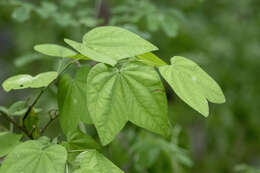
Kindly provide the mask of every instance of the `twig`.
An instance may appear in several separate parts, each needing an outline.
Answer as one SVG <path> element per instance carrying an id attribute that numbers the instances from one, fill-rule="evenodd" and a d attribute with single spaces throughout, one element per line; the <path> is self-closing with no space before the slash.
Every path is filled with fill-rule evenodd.
<path id="1" fill-rule="evenodd" d="M 57 110 L 55 110 L 55 115 L 54 116 L 50 115 L 50 119 L 46 125 L 40 130 L 40 135 L 41 135 L 45 132 L 52 122 L 58 118 Z"/>
<path id="2" fill-rule="evenodd" d="M 23 117 L 23 124 L 22 124 L 24 128 L 25 121 L 32 109 L 37 103 L 42 95 L 49 87 L 49 86 L 55 81 L 51 82 L 48 86 L 41 90 L 41 91 L 37 96 L 33 102 L 28 108 L 24 116 Z M 59 78 L 69 67 L 71 65 L 77 61 L 78 61 L 77 59 L 73 61 L 72 61 L 65 66 L 64 68 L 59 74 L 57 78 L 58 80 Z"/>
<path id="3" fill-rule="evenodd" d="M 22 126 L 21 126 L 15 121 L 11 118 L 5 113 L 1 111 L 0 110 L 1 115 L 3 115 L 6 119 L 7 120 L 13 124 L 20 130 L 26 134 L 30 139 L 33 139 L 32 135 Z"/>

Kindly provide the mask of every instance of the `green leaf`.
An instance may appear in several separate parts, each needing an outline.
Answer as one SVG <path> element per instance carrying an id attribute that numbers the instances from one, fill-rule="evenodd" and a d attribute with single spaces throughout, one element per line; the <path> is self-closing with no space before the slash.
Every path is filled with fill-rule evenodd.
<path id="1" fill-rule="evenodd" d="M 77 130 L 78 131 L 70 132 L 67 135 L 67 142 L 69 145 L 69 150 L 80 150 L 95 149 L 100 150 L 101 148 L 100 146 L 92 137 Z"/>
<path id="2" fill-rule="evenodd" d="M 75 131 L 77 128 L 79 121 L 83 121 L 84 123 L 91 124 L 92 122 L 89 115 L 87 105 L 87 96 L 86 92 L 87 84 L 87 76 L 90 69 L 90 66 L 84 66 L 79 69 L 76 75 L 75 79 L 73 79 L 69 76 L 68 75 L 64 75 L 61 79 L 59 83 L 58 92 L 58 102 L 60 113 L 60 119 L 59 117 L 61 127 L 65 134 L 66 134 L 70 131 Z"/>
<path id="3" fill-rule="evenodd" d="M 54 144 L 45 145 L 39 141 L 28 141 L 19 145 L 13 150 L 9 154 L 6 158 L 2 164 L 2 166 L 0 169 L 0 173 L 22 173 L 20 172 L 29 173 L 64 173 L 64 170 L 67 157 L 67 153 L 65 149 L 65 148 L 60 145 Z"/>
<path id="4" fill-rule="evenodd" d="M 116 64 L 116 60 L 113 59 L 94 50 L 89 48 L 81 43 L 71 40 L 67 39 L 66 39 L 64 39 L 65 42 L 80 53 L 88 57 L 91 57 L 89 58 L 98 62 L 102 62 L 107 64 L 114 65 Z"/>
<path id="5" fill-rule="evenodd" d="M 92 120 L 98 132 L 100 138 L 103 145 L 105 145 L 111 142 L 124 126 L 128 120 L 137 125 L 158 134 L 167 135 L 168 131 L 167 105 L 167 101 L 163 85 L 158 74 L 153 67 L 148 66 L 139 62 L 127 62 L 119 67 L 113 67 L 103 64 L 99 64 L 92 68 L 88 77 L 87 96 L 88 108 Z"/>
<path id="6" fill-rule="evenodd" d="M 82 153 L 77 157 L 76 161 L 79 167 L 74 173 L 87 173 L 85 172 L 94 173 L 123 173 L 123 171 L 115 165 L 109 160 L 101 154 L 95 150 L 89 150 L 87 151 Z"/>
<path id="7" fill-rule="evenodd" d="M 29 19 L 31 11 L 31 8 L 30 8 L 26 6 L 21 6 L 23 7 L 16 8 L 12 14 L 12 17 L 19 22 L 24 22 Z"/>
<path id="8" fill-rule="evenodd" d="M 90 136 L 81 132 L 81 131 L 78 130 L 73 132 L 72 131 L 67 134 L 67 142 L 63 142 L 63 145 L 67 147 L 66 148 L 68 151 L 69 152 L 68 159 L 70 162 L 74 162 L 76 157 L 80 154 L 80 153 L 89 149 L 95 149 L 100 150 L 101 148 L 99 144 Z"/>
<path id="9" fill-rule="evenodd" d="M 166 34 L 170 37 L 176 37 L 176 36 L 178 33 L 178 29 L 179 27 L 175 20 L 175 18 L 169 15 L 165 15 L 163 20 L 161 24 L 162 28 Z"/>
<path id="10" fill-rule="evenodd" d="M 78 54 L 74 51 L 65 47 L 59 45 L 51 44 L 42 44 L 34 46 L 34 50 L 35 50 L 40 53 L 50 56 L 59 57 L 73 57 Z"/>
<path id="11" fill-rule="evenodd" d="M 165 80 L 167 81 L 179 97 L 194 109 L 206 117 L 208 116 L 209 112 L 208 104 L 207 100 L 214 103 L 225 103 L 225 97 L 221 89 L 217 83 L 205 72 L 195 63 L 192 61 L 183 57 L 176 56 L 171 59 L 171 65 L 163 66 L 159 68 L 160 72 Z"/>
<path id="12" fill-rule="evenodd" d="M 154 66 L 159 67 L 165 65 L 167 65 L 167 63 L 166 63 L 161 59 L 154 54 L 150 52 L 148 53 L 147 53 L 140 55 L 135 56 L 140 59 L 142 62 L 151 66 Z"/>
<path id="13" fill-rule="evenodd" d="M 21 140 L 22 135 L 15 134 L 10 132 L 1 132 L 0 135 L 0 158 L 6 155 L 11 151 L 20 143 L 20 138 Z"/>
<path id="14" fill-rule="evenodd" d="M 83 43 L 80 43 L 66 39 L 65 38 L 65 42 L 67 43 L 82 54 L 89 57 L 94 60 L 100 62 L 106 63 L 111 65 L 115 65 L 116 61 L 120 60 L 120 59 L 132 57 L 141 54 L 159 49 L 147 41 L 143 39 L 137 35 L 127 30 L 118 27 L 108 26 L 103 27 L 98 27 L 90 31 L 84 35 L 83 39 Z"/>
<path id="15" fill-rule="evenodd" d="M 28 103 L 24 101 L 20 101 L 16 102 L 9 107 L 8 114 L 10 116 L 20 116 L 25 114 L 28 108 Z"/>
<path id="16" fill-rule="evenodd" d="M 9 92 L 11 90 L 23 89 L 28 88 L 36 88 L 47 87 L 51 82 L 57 78 L 58 74 L 57 72 L 44 72 L 46 73 L 41 73 L 34 77 L 31 76 L 27 74 L 23 74 L 14 76 L 9 78 L 3 82 L 2 87 L 3 87 L 5 91 Z"/>

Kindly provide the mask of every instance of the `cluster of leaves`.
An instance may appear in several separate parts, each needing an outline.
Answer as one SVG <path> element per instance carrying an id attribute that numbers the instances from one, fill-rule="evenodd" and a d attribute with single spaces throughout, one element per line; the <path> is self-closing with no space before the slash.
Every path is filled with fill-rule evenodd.
<path id="1" fill-rule="evenodd" d="M 70 1 L 64 0 L 60 1 L 57 3 L 49 1 L 33 2 L 27 2 L 16 0 L 9 0 L 11 1 L 3 2 L 4 5 L 9 4 L 15 7 L 15 8 L 12 14 L 12 17 L 19 22 L 24 22 L 30 19 L 33 12 L 39 16 L 43 19 L 50 19 L 58 25 L 58 26 L 63 27 L 78 27 L 82 26 L 91 28 L 95 26 L 101 22 L 101 21 L 97 20 L 96 17 L 96 13 L 95 9 L 91 8 L 86 8 L 86 4 L 88 7 L 90 3 L 89 1 L 82 0 L 78 0 Z M 75 10 L 77 12 L 73 13 L 70 13 L 70 9 L 74 9 L 81 6 L 81 7 L 85 7 L 83 8 Z"/>
<path id="2" fill-rule="evenodd" d="M 159 49 L 156 46 L 127 30 L 116 27 L 109 26 L 107 27 L 98 27 L 85 34 L 81 43 L 68 39 L 63 40 L 76 51 L 62 46 L 51 44 L 43 44 L 35 46 L 35 50 L 46 55 L 63 58 L 70 58 L 74 60 L 65 63 L 63 69 L 56 72 L 46 72 L 33 77 L 29 75 L 19 75 L 8 78 L 2 85 L 6 91 L 28 88 L 43 88 L 34 101 L 29 105 L 21 119 L 21 124 L 16 123 L 9 115 L 9 111 L 1 111 L 2 115 L 21 130 L 31 140 L 19 143 L 21 136 L 4 132 L 2 136 L 10 136 L 8 152 L 10 151 L 4 161 L 0 169 L 0 173 L 25 172 L 63 172 L 65 167 L 67 172 L 82 173 L 87 171 L 104 173 L 108 172 L 121 173 L 120 169 L 98 152 L 101 148 L 93 138 L 79 131 L 79 123 L 93 124 L 97 132 L 102 145 L 107 145 L 115 139 L 128 121 L 142 128 L 166 137 L 170 135 L 168 116 L 168 105 L 165 91 L 158 71 L 182 100 L 206 117 L 209 113 L 208 101 L 215 103 L 222 103 L 226 101 L 221 89 L 215 81 L 194 62 L 183 57 L 172 57 L 170 66 L 151 52 Z M 34 108 L 44 91 L 58 80 L 58 109 L 44 128 L 40 129 L 38 126 Z M 153 136 L 140 136 L 133 148 L 133 152 L 151 152 L 143 150 L 143 142 L 137 142 L 142 140 L 147 141 L 145 148 L 151 148 L 155 156 L 163 153 L 176 154 L 175 159 L 187 166 L 191 166 L 191 162 L 186 156 L 185 151 L 164 140 L 153 140 Z M 57 138 L 51 139 L 41 135 L 51 122 L 58 117 L 60 125 L 67 140 L 61 141 Z M 94 67 L 84 65 L 80 67 L 74 78 L 63 74 L 71 65 L 80 60 L 91 60 L 97 63 Z M 151 166 L 155 159 L 150 157 L 150 162 L 144 164 L 144 168 L 136 167 L 141 170 Z"/>

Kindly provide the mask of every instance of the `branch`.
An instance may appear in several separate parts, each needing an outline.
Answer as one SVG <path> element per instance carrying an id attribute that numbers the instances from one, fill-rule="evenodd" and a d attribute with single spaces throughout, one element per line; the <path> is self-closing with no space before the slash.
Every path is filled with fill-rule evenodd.
<path id="1" fill-rule="evenodd" d="M 58 118 L 57 110 L 53 110 L 56 112 L 54 112 L 54 116 L 51 115 L 51 111 L 50 114 L 50 119 L 48 123 L 40 130 L 40 135 L 41 135 L 45 132 L 52 122 Z"/>
<path id="2" fill-rule="evenodd" d="M 50 83 L 48 86 L 41 90 L 41 91 L 35 99 L 32 104 L 31 103 L 23 117 L 23 124 L 22 124 L 24 128 L 25 120 L 28 116 L 32 109 L 37 103 L 42 95 L 49 87 L 52 83 L 54 83 L 54 81 Z M 59 79 L 59 78 L 69 67 L 71 65 L 77 61 L 79 60 L 77 59 L 73 61 L 72 61 L 65 66 L 63 70 L 59 73 L 57 79 Z"/>
<path id="3" fill-rule="evenodd" d="M 32 135 L 22 126 L 21 126 L 15 121 L 11 118 L 5 113 L 1 111 L 0 110 L 1 115 L 3 115 L 7 121 L 11 122 L 13 124 L 20 130 L 26 134 L 30 139 L 33 139 Z"/>

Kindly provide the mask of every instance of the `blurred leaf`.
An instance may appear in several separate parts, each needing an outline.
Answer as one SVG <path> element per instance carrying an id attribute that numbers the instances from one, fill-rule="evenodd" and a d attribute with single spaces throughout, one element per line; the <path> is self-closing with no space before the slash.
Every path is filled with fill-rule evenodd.
<path id="1" fill-rule="evenodd" d="M 20 57 L 17 57 L 14 62 L 15 66 L 20 67 L 27 65 L 36 60 L 38 60 L 43 56 L 38 55 L 40 54 L 35 53 L 31 53 Z"/>
<path id="2" fill-rule="evenodd" d="M 44 1 L 42 2 L 41 3 L 41 7 L 37 8 L 36 11 L 41 17 L 45 19 L 52 15 L 57 11 L 57 6 L 53 3 Z"/>
<path id="3" fill-rule="evenodd" d="M 21 116 L 25 114 L 27 110 L 29 105 L 28 104 L 27 102 L 23 101 L 20 101 L 16 102 L 9 107 L 8 114 L 10 116 Z"/>
<path id="4" fill-rule="evenodd" d="M 95 150 L 89 150 L 87 151 L 82 153 L 77 157 L 76 161 L 79 166 L 80 167 L 73 172 L 75 173 L 83 173 L 87 172 L 104 173 L 122 173 L 124 172 L 101 154 Z"/>
<path id="5" fill-rule="evenodd" d="M 20 143 L 20 139 L 22 138 L 22 135 L 15 134 L 10 132 L 0 132 L 0 157 L 2 157 L 8 154 Z"/>
<path id="6" fill-rule="evenodd" d="M 19 22 L 24 22 L 30 18 L 31 9 L 26 6 L 22 6 L 17 8 L 13 11 L 12 16 L 13 18 Z"/>
<path id="7" fill-rule="evenodd" d="M 47 87 L 51 82 L 57 78 L 58 74 L 57 72 L 43 72 L 45 73 L 41 73 L 34 77 L 30 76 L 31 75 L 24 74 L 13 76 L 4 81 L 2 85 L 5 91 L 9 92 L 11 90 L 23 89 L 28 88 L 36 88 Z"/>
<path id="8" fill-rule="evenodd" d="M 137 125 L 158 134 L 164 135 L 168 135 L 167 101 L 164 89 L 159 76 L 153 67 L 148 66 L 138 62 L 127 62 L 119 67 L 112 67 L 101 63 L 92 68 L 88 76 L 87 95 L 88 108 L 90 112 L 90 115 L 97 130 L 100 138 L 103 145 L 110 143 L 125 125 L 128 120 Z"/>
<path id="9" fill-rule="evenodd" d="M 53 172 L 58 173 L 63 173 L 64 171 L 66 161 L 67 157 L 67 153 L 64 147 L 61 146 L 56 144 L 52 144 L 47 146 L 38 141 L 28 141 L 19 145 L 13 150 L 9 154 L 4 161 L 1 166 L 0 171 L 2 173 L 16 173 L 14 172 L 21 173 L 21 172 L 28 173 L 45 173 L 49 172 L 49 173 Z"/>
<path id="10" fill-rule="evenodd" d="M 208 116 L 209 112 L 208 104 L 207 99 L 214 103 L 225 103 L 225 97 L 221 89 L 217 83 L 205 72 L 200 68 L 197 64 L 190 60 L 182 57 L 176 56 L 171 59 L 171 65 L 163 66 L 159 68 L 160 72 L 165 80 L 169 83 L 179 97 L 194 109 L 199 112 L 206 117 Z"/>

